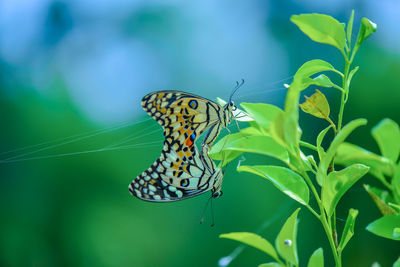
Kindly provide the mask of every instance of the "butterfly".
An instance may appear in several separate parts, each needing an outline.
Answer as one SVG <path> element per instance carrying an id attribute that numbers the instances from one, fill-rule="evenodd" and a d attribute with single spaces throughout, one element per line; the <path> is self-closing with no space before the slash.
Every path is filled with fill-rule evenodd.
<path id="1" fill-rule="evenodd" d="M 131 194 L 143 200 L 157 202 L 175 201 L 198 195 L 211 189 L 213 198 L 219 197 L 222 192 L 220 191 L 223 176 L 222 172 L 208 156 L 209 149 L 216 139 L 222 128 L 227 126 L 235 116 L 237 110 L 231 98 L 224 106 L 200 96 L 178 91 L 157 91 L 144 96 L 141 103 L 145 111 L 151 116 L 163 127 L 165 136 L 164 145 L 161 155 L 148 169 L 134 179 L 129 186 Z M 195 144 L 200 135 L 208 129 L 199 152 Z M 237 84 L 234 92 L 241 85 Z"/>
<path id="2" fill-rule="evenodd" d="M 215 163 L 208 157 L 208 148 L 206 147 L 199 152 L 194 144 L 187 152 L 190 151 L 191 156 L 185 160 L 181 160 L 180 151 L 176 152 L 169 147 L 164 147 L 160 157 L 145 171 L 135 178 L 129 186 L 129 190 L 131 194 L 142 200 L 153 202 L 168 202 L 180 200 L 196 196 L 205 192 L 211 190 L 214 198 L 218 197 L 222 195 L 221 188 L 223 176 L 221 169 L 216 167 Z"/>

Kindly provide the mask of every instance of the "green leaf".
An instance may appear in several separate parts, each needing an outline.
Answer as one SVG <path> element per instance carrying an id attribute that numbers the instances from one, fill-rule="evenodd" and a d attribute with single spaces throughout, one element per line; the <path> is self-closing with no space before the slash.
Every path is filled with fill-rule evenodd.
<path id="1" fill-rule="evenodd" d="M 391 183 L 393 188 L 393 195 L 396 201 L 400 204 L 400 161 L 399 163 L 396 167 L 393 175 Z"/>
<path id="2" fill-rule="evenodd" d="M 329 130 L 330 129 L 332 128 L 332 125 L 329 125 L 328 127 L 321 131 L 318 135 L 316 143 L 317 147 L 317 149 L 320 160 L 325 156 L 325 152 L 322 146 L 322 142 L 325 136 Z"/>
<path id="3" fill-rule="evenodd" d="M 387 159 L 362 148 L 358 146 L 345 142 L 338 147 L 337 152 L 335 158 L 335 164 L 347 166 L 356 163 L 361 163 L 366 165 L 370 167 L 370 173 L 380 179 L 386 180 L 383 174 L 390 176 L 394 175 L 393 174 L 393 166 L 391 162 Z"/>
<path id="4" fill-rule="evenodd" d="M 323 250 L 322 248 L 318 248 L 318 249 L 314 251 L 314 252 L 311 256 L 308 263 L 307 267 L 323 267 L 324 265 Z"/>
<path id="5" fill-rule="evenodd" d="M 342 170 L 330 172 L 327 177 L 322 186 L 321 199 L 328 216 L 332 215 L 339 201 L 344 194 L 349 189 L 362 177 L 369 171 L 369 167 L 362 164 L 354 164 Z"/>
<path id="6" fill-rule="evenodd" d="M 400 256 L 393 265 L 393 267 L 400 267 Z"/>
<path id="7" fill-rule="evenodd" d="M 360 66 L 356 66 L 355 68 L 350 71 L 348 78 L 346 82 L 347 86 L 347 91 L 349 90 L 351 81 L 356 72 L 358 71 L 359 67 Z"/>
<path id="8" fill-rule="evenodd" d="M 272 262 L 270 263 L 265 263 L 258 266 L 259 267 L 281 267 L 283 266 L 276 262 Z"/>
<path id="9" fill-rule="evenodd" d="M 361 45 L 364 40 L 368 38 L 371 34 L 375 32 L 377 28 L 377 25 L 368 19 L 364 17 L 365 18 L 362 18 L 360 27 L 358 35 L 356 44 L 355 49 L 358 49 Z"/>
<path id="10" fill-rule="evenodd" d="M 258 235 L 253 233 L 247 232 L 234 232 L 232 233 L 222 234 L 218 237 L 223 238 L 225 238 L 241 242 L 248 245 L 258 249 L 264 252 L 269 255 L 276 260 L 279 261 L 279 259 L 276 251 L 270 242 Z"/>
<path id="11" fill-rule="evenodd" d="M 377 206 L 382 214 L 384 216 L 397 213 L 392 207 L 388 205 L 388 203 L 393 201 L 388 191 L 384 190 L 365 184 L 364 187 L 365 189 Z"/>
<path id="12" fill-rule="evenodd" d="M 390 239 L 396 240 L 400 240 L 400 236 L 399 236 L 397 231 L 396 228 L 399 228 L 400 224 L 400 214 L 396 214 L 394 215 L 390 215 L 382 217 L 369 224 L 366 228 L 369 231 L 375 234 L 376 235 Z"/>
<path id="13" fill-rule="evenodd" d="M 336 70 L 330 64 L 325 61 L 316 59 L 309 61 L 303 64 L 297 71 L 286 95 L 284 111 L 283 126 L 280 124 L 285 143 L 289 150 L 294 154 L 298 154 L 299 150 L 299 142 L 301 134 L 301 130 L 298 124 L 298 110 L 300 91 L 303 90 L 313 83 L 313 81 L 310 76 L 320 72 L 329 70 L 334 71 Z"/>
<path id="14" fill-rule="evenodd" d="M 312 79 L 314 82 L 313 84 L 317 86 L 325 87 L 329 88 L 334 86 L 333 82 L 327 76 L 323 74 L 320 75 Z"/>
<path id="15" fill-rule="evenodd" d="M 373 136 L 377 143 L 383 156 L 393 161 L 393 162 L 397 162 L 400 152 L 400 129 L 397 123 L 390 119 L 386 118 L 377 124 L 371 131 L 372 136 Z"/>
<path id="16" fill-rule="evenodd" d="M 284 137 L 285 114 L 283 113 L 281 114 L 279 114 L 271 124 L 270 126 L 269 133 L 274 139 L 276 141 L 281 144 L 281 145 L 286 146 L 285 135 Z"/>
<path id="17" fill-rule="evenodd" d="M 339 251 L 343 251 L 345 247 L 351 238 L 354 234 L 354 229 L 356 218 L 358 214 L 358 210 L 352 209 L 350 209 L 349 212 L 342 235 L 338 248 Z"/>
<path id="18" fill-rule="evenodd" d="M 299 92 L 294 89 L 289 89 L 286 96 L 285 105 L 285 112 L 283 124 L 283 135 L 285 143 L 289 151 L 296 155 L 299 150 L 299 141 L 301 135 L 299 131 L 298 119 L 299 113 L 298 115 L 298 110 Z"/>
<path id="19" fill-rule="evenodd" d="M 352 10 L 350 18 L 347 24 L 347 28 L 346 32 L 347 36 L 348 46 L 351 47 L 351 43 L 352 33 L 354 17 L 354 10 Z"/>
<path id="20" fill-rule="evenodd" d="M 342 51 L 345 46 L 346 38 L 344 29 L 340 22 L 328 15 L 322 14 L 312 13 L 314 14 L 307 14 L 295 15 L 291 16 L 291 21 L 297 25 L 300 29 L 302 31 L 314 41 L 334 46 L 335 47 Z"/>
<path id="21" fill-rule="evenodd" d="M 357 119 L 350 122 L 342 128 L 342 129 L 337 135 L 332 142 L 329 148 L 326 153 L 325 157 L 320 161 L 319 167 L 316 178 L 318 182 L 321 186 L 323 179 L 326 175 L 329 165 L 332 161 L 340 144 L 342 144 L 347 137 L 358 127 L 366 124 L 368 120 L 364 119 Z"/>
<path id="22" fill-rule="evenodd" d="M 237 170 L 240 172 L 244 171 L 252 173 L 260 176 L 272 182 L 278 189 L 303 205 L 307 205 L 309 198 L 309 191 L 308 187 L 302 177 L 296 173 L 289 169 L 284 167 L 276 166 L 258 165 L 260 166 L 240 166 Z"/>
<path id="23" fill-rule="evenodd" d="M 278 159 L 286 163 L 289 163 L 289 157 L 287 152 L 285 148 L 274 140 L 272 137 L 264 135 L 256 136 L 258 135 L 246 135 L 241 133 L 237 133 L 226 136 L 220 140 L 217 144 L 213 146 L 209 153 L 210 157 L 217 160 L 221 160 L 226 152 L 237 152 L 233 156 L 238 156 L 244 152 L 255 153 L 270 156 Z M 224 158 L 224 164 L 226 164 L 228 159 L 232 160 L 232 155 L 229 159 Z"/>
<path id="24" fill-rule="evenodd" d="M 215 144 L 212 147 L 209 152 L 210 159 L 211 158 L 215 160 L 223 160 L 223 165 L 225 165 L 239 156 L 244 152 L 236 151 L 230 151 L 226 150 L 226 145 L 230 142 L 234 142 L 243 138 L 243 134 L 241 133 L 236 133 L 225 136 L 221 139 Z"/>
<path id="25" fill-rule="evenodd" d="M 306 113 L 310 114 L 318 118 L 329 119 L 330 111 L 330 107 L 328 102 L 324 94 L 318 90 L 317 89 L 315 93 L 309 97 L 305 96 L 306 100 L 305 102 L 299 105 L 302 110 Z"/>
<path id="26" fill-rule="evenodd" d="M 258 125 L 266 129 L 269 129 L 271 124 L 276 118 L 279 114 L 283 114 L 283 111 L 279 108 L 275 106 L 270 104 L 260 103 L 241 103 L 241 105 L 250 116 L 255 120 Z"/>
<path id="27" fill-rule="evenodd" d="M 325 61 L 319 59 L 315 59 L 306 62 L 298 69 L 295 75 L 292 83 L 289 88 L 289 91 L 291 88 L 297 91 L 301 91 L 305 89 L 309 86 L 318 82 L 322 80 L 317 78 L 316 82 L 315 79 L 311 79 L 310 76 L 311 76 L 324 71 L 335 71 L 334 67 L 329 63 Z"/>
<path id="28" fill-rule="evenodd" d="M 287 261 L 294 265 L 298 265 L 297 244 L 296 240 L 297 234 L 297 216 L 300 209 L 299 207 L 286 221 L 277 237 L 275 242 L 275 246 L 279 254 Z"/>

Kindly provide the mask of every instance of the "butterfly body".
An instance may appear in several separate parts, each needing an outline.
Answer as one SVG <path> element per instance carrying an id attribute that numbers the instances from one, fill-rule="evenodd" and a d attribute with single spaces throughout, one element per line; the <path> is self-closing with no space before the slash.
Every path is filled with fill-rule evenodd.
<path id="1" fill-rule="evenodd" d="M 216 139 L 222 128 L 227 126 L 233 117 L 232 112 L 234 106 L 232 102 L 222 106 L 210 100 L 194 95 L 177 91 L 159 91 L 148 94 L 142 98 L 142 105 L 145 111 L 151 116 L 163 127 L 165 136 L 164 145 L 161 155 L 148 169 L 134 179 L 129 186 L 130 193 L 143 200 L 155 202 L 164 202 L 175 201 L 195 196 L 210 190 L 214 198 L 222 195 L 220 191 L 223 177 L 223 173 L 208 156 L 208 150 Z M 203 140 L 201 150 L 197 149 L 195 143 L 201 134 L 208 130 Z"/>

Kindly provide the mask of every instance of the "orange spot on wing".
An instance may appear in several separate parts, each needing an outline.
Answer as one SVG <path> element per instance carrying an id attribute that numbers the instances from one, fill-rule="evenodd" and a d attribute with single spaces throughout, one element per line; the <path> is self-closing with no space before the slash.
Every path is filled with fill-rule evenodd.
<path id="1" fill-rule="evenodd" d="M 179 168 L 179 165 L 175 164 L 173 164 L 172 168 L 176 170 L 180 169 Z"/>
<path id="2" fill-rule="evenodd" d="M 186 140 L 186 145 L 190 147 L 191 146 L 193 145 L 193 142 L 189 139 Z"/>

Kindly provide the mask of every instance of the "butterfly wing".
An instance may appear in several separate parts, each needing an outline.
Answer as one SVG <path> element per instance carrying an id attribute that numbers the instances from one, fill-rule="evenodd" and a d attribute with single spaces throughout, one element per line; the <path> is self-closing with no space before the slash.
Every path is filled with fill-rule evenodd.
<path id="1" fill-rule="evenodd" d="M 196 141 L 201 134 L 208 128 L 222 121 L 225 114 L 219 104 L 205 98 L 191 94 L 177 91 L 158 91 L 146 95 L 142 100 L 142 105 L 145 111 L 157 121 L 164 128 L 164 135 L 170 144 L 174 140 L 179 140 L 179 144 L 189 146 Z"/>
<path id="2" fill-rule="evenodd" d="M 208 134 L 206 138 L 208 144 L 220 132 L 214 133 L 215 125 L 220 129 L 222 119 L 226 121 L 226 114 L 221 106 L 214 102 L 198 96 L 178 91 L 160 91 L 146 95 L 142 100 L 142 105 L 145 111 L 157 121 L 164 128 L 164 147 L 161 156 L 145 171 L 134 179 L 129 187 L 130 192 L 135 196 L 143 200 L 155 202 L 167 202 L 180 200 L 198 195 L 213 188 L 216 181 L 220 181 L 221 175 L 220 169 L 216 169 L 215 164 L 207 155 L 207 150 L 198 151 L 195 145 L 197 138 L 209 127 L 213 135 Z"/>
<path id="3" fill-rule="evenodd" d="M 182 160 L 181 156 L 174 150 L 164 148 L 160 157 L 145 171 L 134 179 L 129 186 L 129 191 L 135 196 L 145 201 L 158 202 L 168 202 L 180 200 L 196 196 L 205 192 L 211 189 L 214 183 L 214 177 L 218 177 L 219 173 L 215 172 L 215 164 L 211 161 L 213 165 L 209 165 L 199 153 L 194 145 L 193 157 L 190 159 Z"/>

